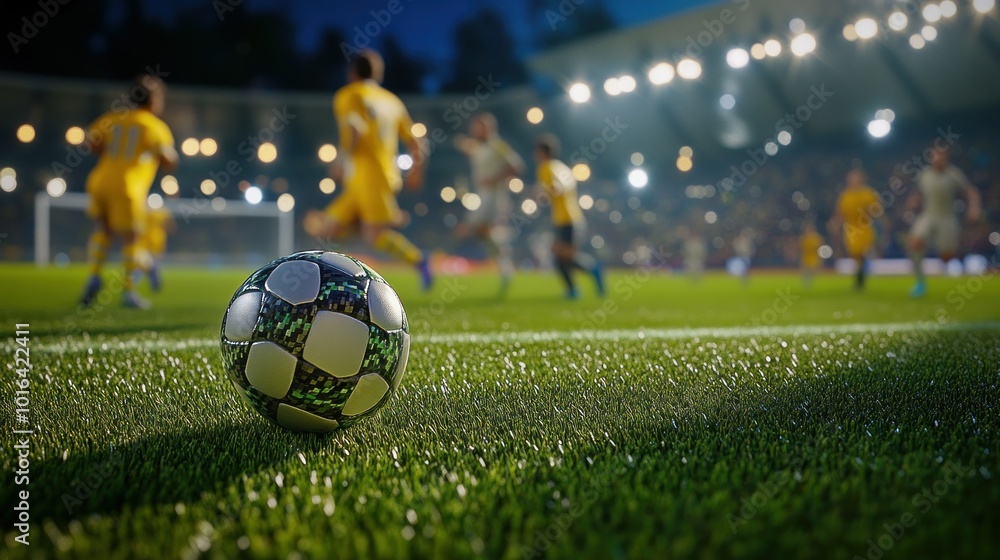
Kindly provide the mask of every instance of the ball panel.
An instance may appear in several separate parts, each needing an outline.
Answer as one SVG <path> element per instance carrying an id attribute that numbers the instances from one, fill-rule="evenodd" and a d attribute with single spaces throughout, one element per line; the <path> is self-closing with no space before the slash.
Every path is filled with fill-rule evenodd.
<path id="1" fill-rule="evenodd" d="M 342 378 L 357 375 L 364 359 L 369 337 L 369 327 L 364 323 L 344 314 L 322 310 L 317 312 L 306 340 L 302 355 L 305 360 L 333 376 Z"/>
<path id="2" fill-rule="evenodd" d="M 332 420 L 320 417 L 310 413 L 282 403 L 278 405 L 276 419 L 278 424 L 287 429 L 295 431 L 315 432 L 322 433 L 328 432 L 338 428 L 339 424 L 336 420 Z"/>
<path id="3" fill-rule="evenodd" d="M 402 305 L 395 291 L 387 284 L 379 282 L 371 282 L 368 288 L 368 300 L 371 322 L 388 331 L 399 330 L 403 325 L 403 314 Z"/>
<path id="4" fill-rule="evenodd" d="M 255 389 L 268 396 L 279 399 L 287 394 L 292 382 L 296 367 L 297 361 L 293 355 L 274 343 L 265 341 L 252 344 L 248 355 L 246 367 L 246 378 Z"/>
<path id="5" fill-rule="evenodd" d="M 230 305 L 225 318 L 224 336 L 231 341 L 249 341 L 252 335 L 260 314 L 262 291 L 253 291 L 244 293 L 234 299 Z"/>
<path id="6" fill-rule="evenodd" d="M 389 387 L 385 380 L 379 375 L 374 373 L 364 375 L 359 379 L 353 391 L 341 411 L 344 416 L 353 416 L 367 412 L 380 402 L 387 392 Z"/>
<path id="7" fill-rule="evenodd" d="M 401 331 L 388 332 L 375 325 L 369 325 L 368 341 L 364 359 L 360 369 L 360 373 L 377 373 L 388 377 L 397 360 L 402 342 Z"/>
<path id="8" fill-rule="evenodd" d="M 410 343 L 410 338 L 408 333 L 402 332 L 402 347 L 400 351 L 397 363 L 391 378 L 392 382 L 392 390 L 396 391 L 401 382 L 407 366 Z"/>
<path id="9" fill-rule="evenodd" d="M 336 417 L 352 391 L 354 384 L 349 381 L 336 378 L 317 369 L 312 364 L 300 359 L 290 390 L 284 400 L 300 409 L 325 417 Z"/>
<path id="10" fill-rule="evenodd" d="M 274 342 L 296 356 L 300 356 L 312 324 L 312 320 L 316 311 L 317 305 L 293 305 L 273 294 L 265 293 L 262 299 L 260 317 L 252 340 L 257 341 L 263 340 Z"/>
<path id="11" fill-rule="evenodd" d="M 320 268 L 316 263 L 303 260 L 290 260 L 278 265 L 267 278 L 265 285 L 266 289 L 291 304 L 296 305 L 314 302 L 319 292 L 320 284 Z"/>
<path id="12" fill-rule="evenodd" d="M 224 368 L 230 379 L 241 385 L 246 385 L 245 373 L 245 369 L 250 348 L 250 344 L 242 343 L 234 343 L 223 340 L 221 347 L 222 356 Z"/>
<path id="13" fill-rule="evenodd" d="M 323 279 L 317 301 L 318 308 L 330 311 L 334 311 L 345 314 L 365 322 L 369 321 L 369 315 L 367 303 L 367 279 L 345 277 L 337 270 L 326 268 L 323 272 Z"/>
<path id="14" fill-rule="evenodd" d="M 365 270 L 353 259 L 349 256 L 333 252 L 324 252 L 320 258 L 321 261 L 341 271 L 350 276 L 361 277 L 366 275 Z"/>

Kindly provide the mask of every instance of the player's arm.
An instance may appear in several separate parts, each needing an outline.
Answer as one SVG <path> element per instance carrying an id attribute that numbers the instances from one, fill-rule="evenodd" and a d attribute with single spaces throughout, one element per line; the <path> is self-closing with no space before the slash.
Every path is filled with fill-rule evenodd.
<path id="1" fill-rule="evenodd" d="M 981 196 L 977 187 L 969 181 L 965 174 L 959 171 L 956 178 L 963 187 L 963 191 L 967 204 L 967 211 L 966 218 L 968 222 L 972 223 L 978 221 L 981 215 Z"/>
<path id="2" fill-rule="evenodd" d="M 412 132 L 413 121 L 404 107 L 403 113 L 397 124 L 397 134 L 406 147 L 407 152 L 411 157 L 413 161 L 412 166 L 407 175 L 405 181 L 405 187 L 412 189 L 417 189 L 421 187 L 423 183 L 427 152 L 426 145 L 423 139 L 415 137 Z"/>
<path id="3" fill-rule="evenodd" d="M 158 157 L 160 168 L 167 172 L 173 171 L 177 167 L 179 160 L 179 156 L 174 146 L 174 139 L 172 133 L 165 123 L 157 133 L 156 144 L 156 153 Z"/>
<path id="4" fill-rule="evenodd" d="M 362 99 L 357 93 L 340 91 L 334 96 L 334 116 L 338 133 L 338 156 L 330 166 L 329 172 L 331 177 L 338 182 L 343 181 L 344 171 L 344 160 L 351 157 L 359 138 L 368 128 L 363 116 L 366 111 Z"/>
<path id="5" fill-rule="evenodd" d="M 87 133 L 84 142 L 84 148 L 89 147 L 90 151 L 97 156 L 101 156 L 105 150 L 105 138 L 109 121 L 107 115 L 103 115 L 89 125 Z"/>
<path id="6" fill-rule="evenodd" d="M 473 138 L 462 134 L 457 134 L 454 138 L 452 143 L 455 148 L 467 156 L 472 156 L 478 147 L 479 146 L 479 142 Z"/>
<path id="7" fill-rule="evenodd" d="M 504 160 L 504 166 L 493 176 L 485 178 L 484 182 L 491 184 L 495 184 L 504 179 L 516 177 L 524 173 L 525 165 L 523 159 L 505 142 L 499 141 L 495 148 Z"/>

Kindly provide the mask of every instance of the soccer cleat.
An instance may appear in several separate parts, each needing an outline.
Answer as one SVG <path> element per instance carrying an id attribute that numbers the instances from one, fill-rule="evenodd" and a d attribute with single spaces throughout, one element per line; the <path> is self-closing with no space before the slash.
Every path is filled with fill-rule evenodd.
<path id="1" fill-rule="evenodd" d="M 604 297 L 606 293 L 602 267 L 600 264 L 596 264 L 591 272 L 594 278 L 597 292 L 600 297 Z"/>
<path id="2" fill-rule="evenodd" d="M 504 273 L 501 277 L 500 289 L 498 295 L 499 299 L 505 299 L 510 287 L 511 280 L 511 276 Z"/>
<path id="3" fill-rule="evenodd" d="M 100 291 L 102 286 L 101 277 L 95 274 L 88 279 L 84 292 L 78 304 L 82 307 L 87 307 L 92 304 L 94 300 Z"/>
<path id="4" fill-rule="evenodd" d="M 123 295 L 122 303 L 124 307 L 136 309 L 150 309 L 152 306 L 150 302 L 140 296 L 134 291 L 126 291 Z"/>
<path id="5" fill-rule="evenodd" d="M 429 259 L 425 258 L 416 266 L 420 276 L 421 287 L 424 292 L 429 291 L 433 283 L 433 275 L 431 271 Z"/>
<path id="6" fill-rule="evenodd" d="M 575 287 L 567 290 L 564 295 L 564 299 L 569 300 L 575 300 L 579 299 L 579 295 Z"/>
<path id="7" fill-rule="evenodd" d="M 147 272 L 150 285 L 153 292 L 159 292 L 162 288 L 161 278 L 159 268 L 157 265 L 152 265 Z"/>
<path id="8" fill-rule="evenodd" d="M 919 298 L 923 297 L 926 293 L 926 281 L 922 279 L 917 281 L 913 287 L 910 292 L 910 297 L 915 298 Z"/>

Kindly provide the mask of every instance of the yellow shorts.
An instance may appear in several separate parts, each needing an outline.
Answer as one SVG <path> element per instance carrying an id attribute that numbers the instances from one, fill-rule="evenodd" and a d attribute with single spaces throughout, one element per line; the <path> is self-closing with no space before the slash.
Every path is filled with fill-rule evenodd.
<path id="1" fill-rule="evenodd" d="M 326 214 L 341 224 L 348 224 L 353 225 L 359 223 L 374 225 L 388 225 L 393 226 L 399 224 L 402 216 L 394 194 L 390 191 L 379 189 L 365 189 L 347 189 L 325 209 Z"/>
<path id="2" fill-rule="evenodd" d="M 844 244 L 848 254 L 852 258 L 860 258 L 866 256 L 875 244 L 876 235 L 874 229 L 846 226 L 844 233 Z"/>
<path id="3" fill-rule="evenodd" d="M 166 234 L 161 228 L 159 231 L 155 230 L 146 231 L 143 237 L 142 246 L 154 256 L 160 256 L 164 254 L 166 246 Z"/>
<path id="4" fill-rule="evenodd" d="M 87 190 L 90 200 L 87 212 L 88 216 L 106 225 L 114 232 L 143 232 L 147 221 L 146 212 L 146 196 L 139 193 L 129 193 L 118 190 L 95 188 L 88 186 Z"/>
<path id="5" fill-rule="evenodd" d="M 813 254 L 809 256 L 805 256 L 801 259 L 801 263 L 803 267 L 812 269 L 813 268 L 817 268 L 821 262 L 817 254 Z"/>

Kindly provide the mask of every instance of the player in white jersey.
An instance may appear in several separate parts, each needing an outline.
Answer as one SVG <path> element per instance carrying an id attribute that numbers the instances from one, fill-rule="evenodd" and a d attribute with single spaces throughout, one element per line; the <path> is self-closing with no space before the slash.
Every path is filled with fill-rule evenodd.
<path id="1" fill-rule="evenodd" d="M 918 191 L 911 200 L 911 207 L 923 206 L 910 231 L 909 247 L 916 277 L 916 283 L 911 291 L 911 297 L 921 297 L 926 293 L 926 286 L 922 265 L 922 261 L 929 241 L 934 246 L 942 260 L 947 262 L 956 256 L 961 227 L 954 206 L 957 197 L 964 195 L 968 202 L 967 220 L 972 223 L 979 219 L 981 207 L 980 193 L 960 169 L 950 163 L 947 149 L 933 148 L 930 165 L 920 172 L 916 180 Z"/>
<path id="2" fill-rule="evenodd" d="M 480 206 L 469 213 L 460 230 L 460 235 L 467 235 L 470 231 L 480 239 L 489 253 L 497 262 L 501 275 L 501 293 L 505 292 L 514 271 L 512 249 L 509 241 L 510 233 L 507 227 L 512 210 L 512 202 L 508 186 L 509 180 L 522 174 L 525 168 L 524 160 L 499 136 L 497 121 L 491 113 L 479 113 L 472 118 L 470 124 L 471 137 L 460 135 L 455 138 L 455 146 L 469 157 L 472 170 L 473 191 L 479 196 Z"/>

